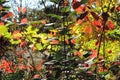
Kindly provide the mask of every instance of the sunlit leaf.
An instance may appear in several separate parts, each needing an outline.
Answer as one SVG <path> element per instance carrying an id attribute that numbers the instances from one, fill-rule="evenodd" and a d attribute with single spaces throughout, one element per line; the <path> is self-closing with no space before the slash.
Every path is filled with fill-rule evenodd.
<path id="1" fill-rule="evenodd" d="M 38 44 L 35 44 L 36 49 L 38 50 L 42 50 L 43 49 L 43 45 L 42 47 L 41 43 L 36 43 Z"/>
<path id="2" fill-rule="evenodd" d="M 8 29 L 7 27 L 2 25 L 2 27 L 0 24 L 0 34 L 3 35 L 6 33 L 7 33 Z"/>

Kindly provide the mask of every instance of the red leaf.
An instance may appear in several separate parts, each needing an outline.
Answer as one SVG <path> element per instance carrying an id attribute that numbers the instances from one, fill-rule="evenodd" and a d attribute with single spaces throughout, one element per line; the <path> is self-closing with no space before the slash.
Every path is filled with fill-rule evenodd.
<path id="1" fill-rule="evenodd" d="M 0 21 L 0 26 L 4 26 L 4 22 L 2 21 Z"/>
<path id="2" fill-rule="evenodd" d="M 72 3 L 72 5 L 73 9 L 79 8 L 78 7 L 82 4 L 77 0 L 73 0 Z"/>
<path id="3" fill-rule="evenodd" d="M 99 56 L 98 60 L 100 61 L 104 59 L 104 57 L 103 56 Z"/>
<path id="4" fill-rule="evenodd" d="M 21 12 L 21 7 L 18 7 L 18 12 Z"/>
<path id="5" fill-rule="evenodd" d="M 118 7 L 117 5 L 117 9 L 116 7 L 117 11 L 120 11 L 120 5 Z"/>
<path id="6" fill-rule="evenodd" d="M 27 22 L 27 18 L 23 18 L 21 21 L 22 24 L 27 24 L 28 20 Z"/>
<path id="7" fill-rule="evenodd" d="M 11 12 L 8 13 L 8 14 L 11 19 L 13 17 L 13 13 Z"/>
<path id="8" fill-rule="evenodd" d="M 7 15 L 6 13 L 3 17 L 4 20 L 9 17 L 8 13 Z"/>
<path id="9" fill-rule="evenodd" d="M 22 40 L 21 41 L 20 46 L 21 48 L 25 46 L 26 45 L 26 41 Z"/>
<path id="10" fill-rule="evenodd" d="M 97 57 L 97 51 L 93 49 L 91 50 L 92 52 L 92 54 L 88 57 L 93 58 Z"/>
<path id="11" fill-rule="evenodd" d="M 113 22 L 112 21 L 108 21 L 108 28 L 109 30 L 113 30 L 114 28 L 115 27 Z"/>
<path id="12" fill-rule="evenodd" d="M 85 63 L 83 65 L 84 67 L 88 67 L 89 65 Z"/>
<path id="13" fill-rule="evenodd" d="M 27 10 L 26 8 L 23 8 L 22 11 L 23 15 Z"/>
<path id="14" fill-rule="evenodd" d="M 93 24 L 94 24 L 97 29 L 102 28 L 102 22 L 99 20 L 94 20 Z"/>

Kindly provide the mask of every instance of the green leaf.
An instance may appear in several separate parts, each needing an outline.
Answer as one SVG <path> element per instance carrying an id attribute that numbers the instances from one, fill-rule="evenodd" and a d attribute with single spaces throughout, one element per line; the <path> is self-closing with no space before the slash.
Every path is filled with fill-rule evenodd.
<path id="1" fill-rule="evenodd" d="M 59 20 L 63 18 L 62 17 L 58 15 L 54 14 L 48 14 L 48 16 L 52 16 L 51 17 L 59 19 Z"/>
<path id="2" fill-rule="evenodd" d="M 81 0 L 81 2 L 79 3 L 84 4 L 86 3 L 90 0 Z"/>
<path id="3" fill-rule="evenodd" d="M 57 4 L 59 1 L 60 0 L 49 0 L 52 2 Z"/>
<path id="4" fill-rule="evenodd" d="M 8 32 L 8 28 L 5 26 L 0 26 L 0 35 L 3 35 Z"/>
<path id="5" fill-rule="evenodd" d="M 108 71 L 106 72 L 101 72 L 98 74 L 105 75 L 106 75 L 110 72 Z"/>
<path id="6" fill-rule="evenodd" d="M 5 33 L 4 37 L 8 39 L 11 39 L 11 33 L 7 32 L 8 33 Z"/>
<path id="7" fill-rule="evenodd" d="M 5 0 L 1 0 L 0 2 L 5 2 Z"/>
<path id="8" fill-rule="evenodd" d="M 4 6 L 3 9 L 5 10 L 9 10 L 11 8 L 9 7 Z"/>
<path id="9" fill-rule="evenodd" d="M 55 54 L 55 58 L 58 60 L 60 60 L 62 56 L 63 55 L 59 52 Z"/>
<path id="10" fill-rule="evenodd" d="M 69 12 L 70 11 L 70 7 L 68 6 L 68 7 L 63 8 L 62 7 L 61 12 Z"/>
<path id="11" fill-rule="evenodd" d="M 20 40 L 16 40 L 12 39 L 10 40 L 11 44 L 18 44 L 22 41 Z"/>
<path id="12" fill-rule="evenodd" d="M 34 46 L 38 49 L 36 50 L 42 50 L 43 49 L 43 45 L 42 47 L 41 43 L 38 43 Z"/>

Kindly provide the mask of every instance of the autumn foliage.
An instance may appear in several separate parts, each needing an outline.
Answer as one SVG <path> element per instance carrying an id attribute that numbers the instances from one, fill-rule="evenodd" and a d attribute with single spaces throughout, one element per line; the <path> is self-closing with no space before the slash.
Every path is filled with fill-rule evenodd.
<path id="1" fill-rule="evenodd" d="M 50 0 L 55 7 L 52 13 L 52 9 L 50 14 L 44 13 L 47 17 L 46 19 L 42 17 L 40 18 L 36 16 L 38 21 L 30 20 L 29 16 L 25 16 L 28 11 L 26 7 L 17 6 L 17 12 L 19 17 L 14 19 L 15 14 L 9 11 L 5 14 L 4 11 L 7 11 L 4 6 L 5 0 L 1 0 L 0 3 L 0 16 L 1 14 L 0 21 L 0 72 L 1 70 L 0 79 L 3 80 L 9 80 L 7 79 L 14 80 L 39 80 L 43 79 L 48 80 L 119 80 L 120 78 L 120 50 L 120 26 L 119 28 L 120 7 L 119 3 L 115 0 L 77 0 L 72 0 L 72 3 L 68 0 Z M 46 7 L 40 11 L 45 12 L 47 9 L 44 2 L 41 3 Z M 11 22 L 5 22 L 9 20 Z"/>

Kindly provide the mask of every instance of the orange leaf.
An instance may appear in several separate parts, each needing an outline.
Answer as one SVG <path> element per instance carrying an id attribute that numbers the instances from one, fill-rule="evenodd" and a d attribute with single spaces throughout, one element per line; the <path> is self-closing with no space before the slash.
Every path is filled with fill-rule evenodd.
<path id="1" fill-rule="evenodd" d="M 65 40 L 66 44 L 69 44 L 69 40 L 67 40 L 69 39 Z"/>
<path id="2" fill-rule="evenodd" d="M 82 5 L 81 4 L 78 0 L 74 0 L 72 3 L 72 6 L 75 11 L 79 13 L 84 11 L 85 9 L 86 8 Z"/>
<path id="3" fill-rule="evenodd" d="M 23 8 L 22 11 L 23 15 L 27 10 L 26 8 Z"/>
<path id="4" fill-rule="evenodd" d="M 102 27 L 102 21 L 98 20 L 94 20 L 93 25 L 94 26 L 95 26 L 97 30 L 101 29 Z"/>
<path id="5" fill-rule="evenodd" d="M 18 22 L 16 21 L 18 20 L 14 19 L 14 23 Z"/>
<path id="6" fill-rule="evenodd" d="M 51 44 L 59 44 L 59 41 L 57 40 L 52 40 Z"/>
<path id="7" fill-rule="evenodd" d="M 15 30 L 12 35 L 12 38 L 15 39 L 20 39 L 20 34 L 19 36 L 20 32 L 19 30 Z"/>
<path id="8" fill-rule="evenodd" d="M 80 6 L 76 9 L 74 10 L 79 13 L 84 11 L 85 9 L 85 7 L 81 5 L 82 6 Z"/>
<path id="9" fill-rule="evenodd" d="M 68 5 L 69 1 L 70 0 L 64 0 L 64 1 L 63 5 L 66 6 Z"/>
<path id="10" fill-rule="evenodd" d="M 20 31 L 18 30 L 16 30 L 12 33 L 15 34 L 20 33 Z"/>
<path id="11" fill-rule="evenodd" d="M 56 36 L 57 35 L 55 31 L 53 35 Z"/>
<path id="12" fill-rule="evenodd" d="M 74 53 L 74 56 L 80 56 L 78 57 L 82 56 L 81 52 L 78 51 Z"/>
<path id="13" fill-rule="evenodd" d="M 83 23 L 82 22 L 81 18 L 80 20 L 79 18 L 77 22 L 79 23 L 77 24 L 79 24 Z"/>
<path id="14" fill-rule="evenodd" d="M 0 4 L 0 10 L 2 10 L 2 6 Z"/>
<path id="15" fill-rule="evenodd" d="M 93 49 L 91 50 L 92 52 L 92 54 L 88 57 L 93 58 L 97 57 L 97 51 Z"/>
<path id="16" fill-rule="evenodd" d="M 23 18 L 21 21 L 22 24 L 27 24 L 28 20 L 27 22 L 27 18 Z"/>
<path id="17" fill-rule="evenodd" d="M 71 42 L 72 44 L 76 44 L 76 40 L 74 39 L 72 39 Z"/>
<path id="18" fill-rule="evenodd" d="M 90 35 L 92 32 L 92 28 L 90 27 L 85 27 L 84 32 Z"/>

